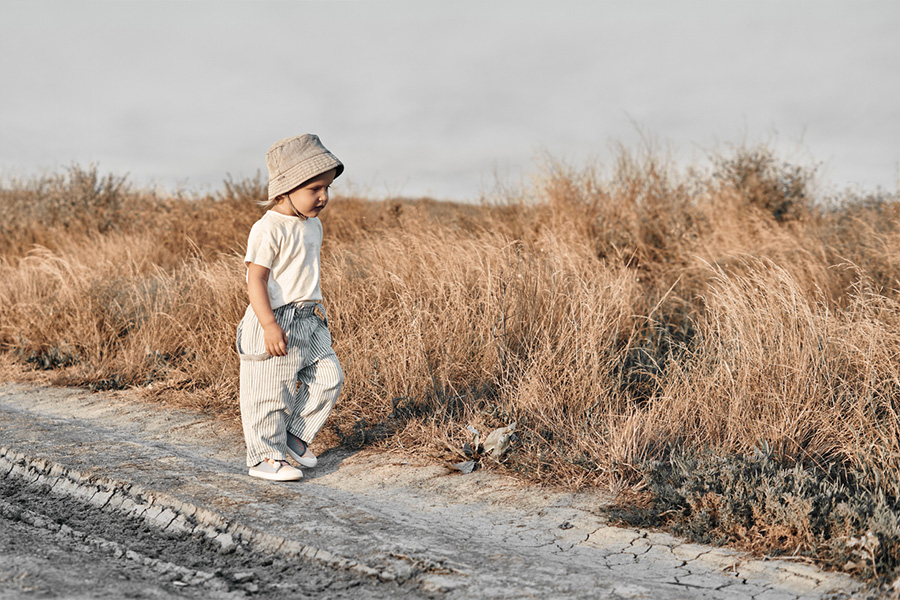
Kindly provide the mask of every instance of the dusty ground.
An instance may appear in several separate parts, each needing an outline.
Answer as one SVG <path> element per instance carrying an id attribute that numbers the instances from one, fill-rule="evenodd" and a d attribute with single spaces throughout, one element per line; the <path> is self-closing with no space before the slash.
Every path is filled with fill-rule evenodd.
<path id="1" fill-rule="evenodd" d="M 0 597 L 47 598 L 220 598 L 271 597 L 360 598 L 383 597 L 413 598 L 422 596 L 410 590 L 347 570 L 327 567 L 310 561 L 292 560 L 239 546 L 232 552 L 222 552 L 219 545 L 206 538 L 168 533 L 140 519 L 114 511 L 105 511 L 69 495 L 50 494 L 48 484 L 29 485 L 24 478 L 8 477 L 0 480 Z"/>
<path id="2" fill-rule="evenodd" d="M 194 597 L 325 598 L 752 598 L 756 599 L 847 598 L 860 589 L 851 579 L 801 563 L 759 560 L 731 550 L 691 544 L 661 533 L 609 527 L 603 514 L 610 499 L 593 494 L 573 494 L 523 486 L 495 473 L 451 474 L 442 466 L 392 454 L 329 449 L 300 483 L 270 484 L 246 476 L 240 433 L 217 425 L 201 414 L 149 405 L 128 393 L 100 393 L 18 384 L 2 384 L 0 394 L 0 598 Z"/>

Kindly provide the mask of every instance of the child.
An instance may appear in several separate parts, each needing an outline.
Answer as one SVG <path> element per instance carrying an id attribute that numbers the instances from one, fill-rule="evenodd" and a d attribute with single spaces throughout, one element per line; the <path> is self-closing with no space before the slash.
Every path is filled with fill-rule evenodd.
<path id="1" fill-rule="evenodd" d="M 296 481 L 303 473 L 286 461 L 286 453 L 303 467 L 314 467 L 318 460 L 308 448 L 334 406 L 343 382 L 343 373 L 332 347 L 319 284 L 322 225 L 317 217 L 327 204 L 330 183 L 343 172 L 343 164 L 324 147 L 316 135 L 307 134 L 278 141 L 270 148 L 266 157 L 269 174 L 267 212 L 251 227 L 245 259 L 250 304 L 237 329 L 237 348 L 240 355 L 240 407 L 250 476 L 275 481 Z"/>

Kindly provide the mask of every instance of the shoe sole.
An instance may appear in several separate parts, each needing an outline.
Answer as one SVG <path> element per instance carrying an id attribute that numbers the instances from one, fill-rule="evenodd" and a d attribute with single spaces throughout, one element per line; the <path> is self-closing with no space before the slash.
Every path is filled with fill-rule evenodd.
<path id="1" fill-rule="evenodd" d="M 247 473 L 252 477 L 272 481 L 277 481 L 281 482 L 290 481 L 299 481 L 303 476 L 301 471 L 298 476 L 289 475 L 291 476 L 280 475 L 276 473 L 255 472 L 251 470 Z"/>

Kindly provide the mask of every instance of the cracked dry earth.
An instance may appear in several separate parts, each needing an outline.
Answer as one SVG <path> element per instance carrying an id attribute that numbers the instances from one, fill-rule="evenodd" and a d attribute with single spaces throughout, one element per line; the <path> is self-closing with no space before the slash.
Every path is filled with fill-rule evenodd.
<path id="1" fill-rule="evenodd" d="M 849 598 L 862 589 L 852 579 L 805 564 L 782 560 L 765 561 L 731 550 L 693 544 L 662 533 L 608 526 L 602 512 L 611 500 L 594 493 L 567 493 L 524 486 L 496 473 L 451 474 L 442 466 L 392 453 L 330 449 L 320 454 L 320 465 L 297 483 L 277 484 L 255 480 L 245 474 L 241 434 L 200 414 L 148 404 L 129 392 L 104 393 L 0 383 L 0 598 L 436 598 L 759 599 Z"/>

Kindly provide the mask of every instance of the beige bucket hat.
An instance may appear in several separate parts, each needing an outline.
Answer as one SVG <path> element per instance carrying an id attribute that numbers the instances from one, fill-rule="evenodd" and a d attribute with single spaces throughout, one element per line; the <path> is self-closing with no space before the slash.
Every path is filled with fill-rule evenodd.
<path id="1" fill-rule="evenodd" d="M 280 140 L 270 147 L 266 156 L 269 176 L 268 195 L 270 200 L 290 191 L 307 181 L 332 169 L 336 169 L 336 177 L 343 173 L 344 167 L 340 160 L 325 148 L 316 134 L 305 134 Z"/>

